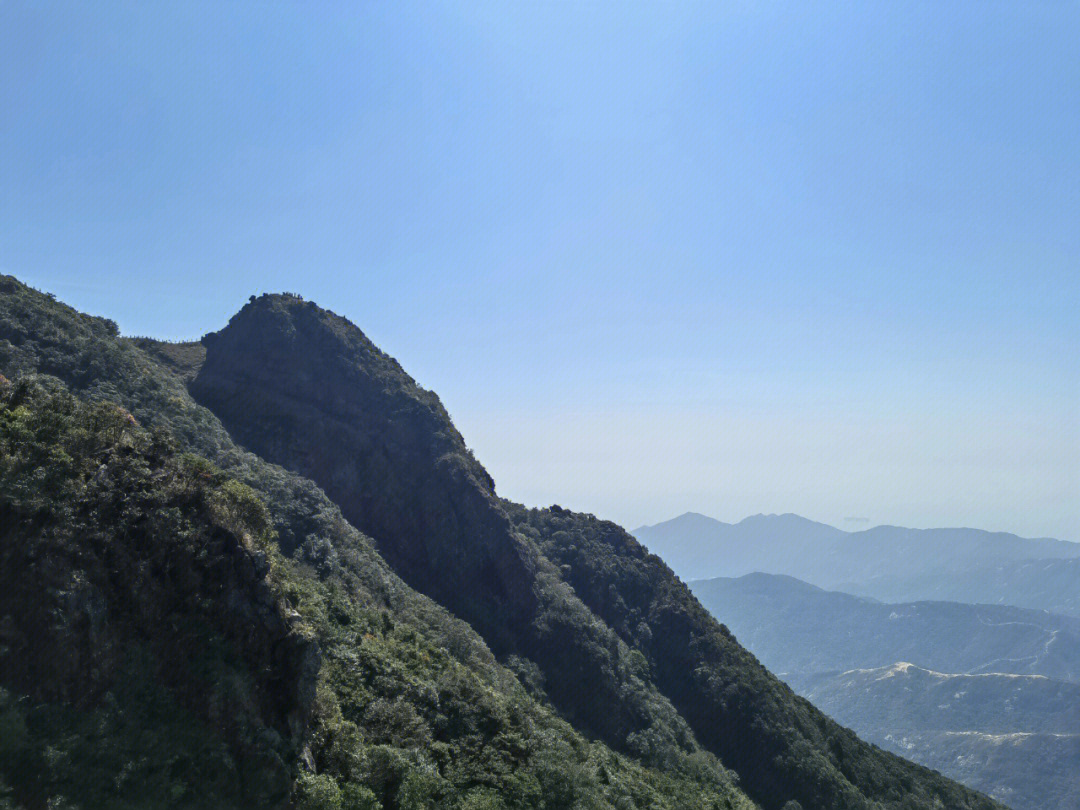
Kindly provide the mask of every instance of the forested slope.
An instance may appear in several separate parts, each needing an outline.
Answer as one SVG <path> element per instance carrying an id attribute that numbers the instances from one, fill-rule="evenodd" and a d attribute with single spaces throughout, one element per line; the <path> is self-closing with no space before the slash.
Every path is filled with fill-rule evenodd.
<path id="1" fill-rule="evenodd" d="M 265 505 L 266 576 L 284 618 L 320 650 L 313 698 L 304 723 L 286 722 L 280 756 L 299 806 L 684 807 L 742 806 L 747 802 L 714 755 L 738 773 L 742 788 L 763 807 L 910 808 L 995 806 L 988 799 L 866 744 L 827 719 L 773 678 L 709 616 L 670 571 L 615 525 L 555 510 L 531 513 L 498 500 L 490 477 L 470 454 L 435 395 L 423 390 L 347 321 L 289 295 L 254 298 L 225 330 L 204 340 L 205 350 L 121 339 L 110 322 L 84 316 L 7 277 L 0 280 L 0 370 L 20 390 L 42 374 L 58 379 L 81 401 L 117 403 L 159 444 L 205 459 L 194 474 L 213 488 L 250 486 L 245 508 Z M 35 685 L 6 678 L 5 686 L 22 690 L 18 699 L 70 701 L 72 695 L 31 695 Z M 155 669 L 144 680 L 173 694 L 173 686 Z M 259 666 L 277 674 L 275 661 L 256 657 Z"/>
<path id="2" fill-rule="evenodd" d="M 194 403 L 180 379 L 134 343 L 117 337 L 112 323 L 78 313 L 7 277 L 0 277 L 0 371 L 16 423 L 45 424 L 29 442 L 32 450 L 4 443 L 0 496 L 9 516 L 0 529 L 5 574 L 14 582 L 0 618 L 0 685 L 4 690 L 0 798 L 17 807 L 230 807 L 377 808 L 750 807 L 727 773 L 707 752 L 697 751 L 661 768 L 651 768 L 583 737 L 523 688 L 471 628 L 404 584 L 316 486 L 237 447 L 212 414 Z M 41 631 L 25 604 L 49 605 L 54 582 L 27 576 L 35 553 L 28 539 L 41 536 L 65 551 L 48 555 L 54 576 L 77 584 L 95 534 L 69 531 L 48 460 L 71 457 L 63 436 L 85 421 L 80 411 L 96 407 L 119 415 L 134 441 L 152 448 L 152 464 L 182 471 L 215 505 L 218 491 L 238 493 L 248 521 L 237 523 L 233 546 L 246 534 L 255 540 L 251 588 L 272 594 L 273 607 L 309 643 L 303 684 L 315 696 L 298 722 L 274 725 L 255 711 L 248 725 L 273 731 L 248 734 L 277 757 L 252 779 L 241 746 L 212 724 L 225 708 L 242 716 L 259 693 L 240 676 L 249 670 L 273 674 L 271 693 L 293 691 L 281 659 L 265 655 L 234 663 L 237 638 L 227 637 L 205 655 L 218 655 L 241 675 L 217 668 L 228 699 L 218 700 L 203 681 L 186 679 L 173 624 L 157 620 L 173 603 L 133 614 L 124 597 L 77 599 L 61 642 L 38 648 L 37 670 L 21 674 L 26 660 L 17 644 Z M 151 552 L 139 539 L 152 539 L 165 563 L 178 552 L 174 528 L 152 525 L 161 503 L 119 495 L 125 516 L 146 534 L 133 536 L 105 512 L 96 491 L 87 491 L 81 509 L 97 517 L 111 555 L 127 548 L 137 568 Z M 96 670 L 92 659 L 77 658 L 70 678 L 58 664 L 80 648 L 97 649 L 100 625 L 115 627 L 113 648 L 128 665 Z M 169 570 L 149 569 L 138 590 L 179 602 L 201 600 L 189 578 L 175 579 Z M 235 598 L 199 603 L 208 616 L 222 619 L 237 609 Z M 81 476 L 96 476 L 112 445 L 76 464 Z M 224 531 L 192 512 L 184 536 Z M 146 487 L 158 500 L 171 497 L 155 471 Z M 220 548 L 201 545 L 208 564 L 219 565 Z M 173 657 L 147 657 L 148 637 Z M 118 562 L 112 555 L 92 570 L 105 577 Z M 113 466 L 151 464 L 122 454 Z M 201 648 L 212 627 L 181 649 Z M 25 499 L 46 509 L 26 512 Z M 183 687 L 198 687 L 185 704 Z M 76 427 L 55 427 L 70 418 Z"/>

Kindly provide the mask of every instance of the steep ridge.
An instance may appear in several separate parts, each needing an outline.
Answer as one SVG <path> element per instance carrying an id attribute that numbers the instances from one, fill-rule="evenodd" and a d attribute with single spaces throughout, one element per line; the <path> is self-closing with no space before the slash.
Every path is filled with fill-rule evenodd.
<path id="1" fill-rule="evenodd" d="M 652 768 L 584 738 L 523 689 L 517 677 L 498 664 L 474 630 L 404 584 L 317 486 L 236 446 L 216 417 L 193 401 L 182 382 L 193 368 L 191 346 L 182 347 L 181 364 L 158 361 L 173 349 L 119 338 L 112 322 L 82 314 L 8 277 L 0 276 L 0 372 L 20 385 L 67 386 L 80 402 L 121 404 L 158 444 L 189 452 L 182 460 L 229 522 L 267 513 L 262 530 L 240 522 L 249 535 L 266 531 L 269 587 L 282 599 L 289 624 L 322 650 L 308 725 L 287 723 L 276 751 L 286 768 L 286 795 L 263 801 L 218 749 L 229 742 L 177 702 L 185 684 L 158 677 L 166 669 L 138 657 L 97 691 L 84 679 L 62 692 L 56 668 L 36 670 L 48 704 L 20 691 L 27 685 L 9 657 L 33 616 L 22 603 L 48 602 L 24 590 L 0 619 L 0 799 L 19 807 L 277 807 L 285 800 L 298 808 L 567 808 L 747 808 L 751 806 L 716 759 L 704 751 L 669 750 L 668 760 Z M 53 430 L 41 442 L 47 463 L 25 466 L 17 477 L 3 467 L 0 484 L 54 502 L 48 471 L 71 455 L 58 441 Z M 199 689 L 199 700 L 239 714 L 260 693 L 230 676 L 229 699 L 215 703 L 212 690 Z M 257 655 L 250 666 L 273 677 L 272 695 L 288 693 L 288 671 L 277 658 Z M 94 621 L 78 619 L 65 639 L 65 649 L 95 645 Z M 155 587 L 176 600 L 199 599 L 186 577 L 157 581 Z M 168 645 L 176 628 L 160 621 L 145 628 L 155 642 Z M 12 523 L 4 522 L 0 539 L 5 554 L 20 554 Z M 73 555 L 83 555 L 94 534 L 79 531 L 70 543 Z M 125 500 L 131 521 L 150 522 L 154 515 Z M 61 576 L 78 578 L 75 564 L 51 555 Z M 2 573 L 24 578 L 25 566 L 16 555 Z M 28 539 L 49 528 L 36 522 L 20 529 Z M 219 565 L 220 547 L 202 551 L 210 564 Z M 54 424 L 58 408 L 48 406 L 45 422 Z M 103 503 L 96 497 L 86 501 L 91 511 Z M 222 608 L 204 600 L 212 617 Z M 89 617 L 102 615 L 91 599 Z"/>
<path id="2" fill-rule="evenodd" d="M 573 723 L 619 749 L 649 757 L 654 748 L 692 751 L 691 733 L 664 698 L 634 673 L 626 647 L 572 595 L 547 561 L 515 532 L 494 493 L 493 481 L 471 455 L 435 394 L 420 389 L 396 362 L 381 352 L 351 323 L 308 302 L 289 296 L 263 296 L 249 303 L 221 332 L 206 336 L 207 358 L 190 386 L 194 397 L 217 414 L 238 442 L 271 461 L 311 478 L 340 506 L 346 519 L 376 540 L 380 552 L 409 584 L 430 596 L 475 627 L 499 657 L 518 656 L 541 665 L 544 691 Z M 631 735 L 652 735 L 663 741 L 657 746 L 635 745 Z"/>
<path id="3" fill-rule="evenodd" d="M 481 615 L 482 605 L 462 612 L 470 621 L 489 627 L 489 645 L 501 652 L 513 644 L 514 630 L 535 613 L 537 600 L 531 589 L 529 550 L 510 535 L 506 519 L 493 502 L 493 482 L 467 451 L 436 396 L 416 386 L 392 359 L 380 352 L 351 324 L 294 297 L 263 296 L 245 307 L 222 332 L 204 337 L 208 356 L 190 386 L 194 397 L 220 417 L 235 439 L 275 463 L 281 463 L 317 481 L 353 524 L 378 540 L 383 556 L 415 587 L 438 598 L 458 594 L 467 583 L 454 579 L 462 553 L 479 569 L 485 590 L 494 593 L 500 614 Z M 390 494 L 417 493 L 410 501 L 396 502 Z M 332 469 L 335 475 L 310 475 Z"/>
<path id="4" fill-rule="evenodd" d="M 705 745 L 735 768 L 749 794 L 769 810 L 797 801 L 807 807 L 991 807 L 992 802 L 932 773 L 866 745 L 792 694 L 749 655 L 703 609 L 669 570 L 619 527 L 555 510 L 541 514 L 540 525 L 495 498 L 492 481 L 470 454 L 435 396 L 423 390 L 347 321 L 292 296 L 265 296 L 251 301 L 222 331 L 206 338 L 207 357 L 190 387 L 198 400 L 215 412 L 239 442 L 267 459 L 311 477 L 340 505 L 346 517 L 372 536 L 403 578 L 472 623 L 500 656 L 530 659 L 520 670 L 527 679 L 536 665 L 547 695 L 572 721 L 615 746 L 653 762 L 692 744 L 681 717 L 669 713 L 669 697 Z M 506 509 L 515 512 L 516 532 Z"/>

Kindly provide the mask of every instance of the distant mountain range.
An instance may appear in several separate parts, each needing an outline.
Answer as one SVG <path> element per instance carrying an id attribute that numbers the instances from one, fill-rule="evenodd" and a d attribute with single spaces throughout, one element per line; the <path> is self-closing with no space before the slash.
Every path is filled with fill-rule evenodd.
<path id="1" fill-rule="evenodd" d="M 1080 682 L 1080 619 L 1004 605 L 978 605 L 933 601 L 891 604 L 818 588 L 791 577 L 758 573 L 736 578 L 721 578 L 690 582 L 691 588 L 705 607 L 728 626 L 740 640 L 772 670 L 785 678 L 792 673 L 808 675 L 883 666 L 904 660 L 941 672 L 975 674 L 990 672 L 1045 676 L 1059 680 Z"/>
<path id="2" fill-rule="evenodd" d="M 821 589 L 791 577 L 758 573 L 736 578 L 718 578 L 690 583 L 695 595 L 749 649 L 812 703 L 867 739 L 993 795 L 1018 810 L 1067 810 L 1075 807 L 1080 788 L 1080 624 L 1080 619 L 1003 605 L 973 605 L 933 601 L 892 604 Z"/>
<path id="3" fill-rule="evenodd" d="M 901 754 L 984 791 L 1017 810 L 1076 810 L 1080 783 L 1080 685 L 1047 679 L 1041 676 L 944 674 L 901 662 L 892 666 L 822 677 L 800 690 L 811 702 L 841 722 L 855 729 L 864 739 Z"/>
<path id="4" fill-rule="evenodd" d="M 996 673 L 973 675 L 936 672 L 905 661 L 887 667 L 851 670 L 836 676 L 826 676 L 807 682 L 805 693 L 812 700 L 836 715 L 858 718 L 857 723 L 890 730 L 889 734 L 899 741 L 900 735 L 921 734 L 927 730 L 1005 734 L 1038 734 L 1077 735 L 1080 731 L 1080 717 L 1075 710 L 1080 704 L 1080 684 L 1057 681 L 1040 676 L 1027 676 Z"/>
<path id="5" fill-rule="evenodd" d="M 929 599 L 1014 605 L 1080 617 L 1080 544 L 1048 538 L 1027 539 L 1012 534 L 964 528 L 924 529 L 881 526 L 851 533 L 792 514 L 753 516 L 731 525 L 694 512 L 662 523 L 638 528 L 633 535 L 660 556 L 684 579 L 741 576 L 755 571 L 793 576 L 820 587 L 892 601 Z"/>
<path id="6" fill-rule="evenodd" d="M 951 600 L 980 604 L 1008 604 L 1080 618 L 1080 558 L 1063 559 L 1031 559 L 975 564 L 966 569 L 930 569 L 908 577 L 893 577 L 883 576 L 869 582 L 850 582 L 837 585 L 838 589 L 887 601 L 909 601 L 922 599 Z"/>

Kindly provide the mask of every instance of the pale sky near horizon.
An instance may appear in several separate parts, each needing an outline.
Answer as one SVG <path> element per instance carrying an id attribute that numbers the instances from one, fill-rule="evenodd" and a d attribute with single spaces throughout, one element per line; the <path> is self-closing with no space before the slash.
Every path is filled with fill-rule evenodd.
<path id="1" fill-rule="evenodd" d="M 348 317 L 443 401 L 503 495 L 533 505 L 558 503 L 636 527 L 693 509 L 730 522 L 757 512 L 794 512 L 848 529 L 847 517 L 918 527 L 962 525 L 1080 541 L 1080 4 L 1074 2 L 602 3 L 33 3 L 0 2 L 0 268 L 86 311 L 113 317 L 125 333 L 189 339 L 221 327 L 253 292 L 292 290 Z"/>

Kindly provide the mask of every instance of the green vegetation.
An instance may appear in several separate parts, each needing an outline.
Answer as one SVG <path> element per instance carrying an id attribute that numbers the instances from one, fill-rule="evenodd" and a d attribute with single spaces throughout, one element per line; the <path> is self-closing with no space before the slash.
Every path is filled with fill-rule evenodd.
<path id="1" fill-rule="evenodd" d="M 746 791 L 765 807 L 782 807 L 786 801 L 797 801 L 805 807 L 853 808 L 874 807 L 991 807 L 990 801 L 937 775 L 864 743 L 851 732 L 835 724 L 768 672 L 705 610 L 659 558 L 651 555 L 618 525 L 558 508 L 532 511 L 509 503 L 505 505 L 519 530 L 537 543 L 547 558 L 555 562 L 581 599 L 641 655 L 642 665 L 688 721 L 701 742 L 738 773 Z"/>
<path id="2" fill-rule="evenodd" d="M 0 703 L 0 774 L 17 803 L 88 807 L 204 806 L 247 799 L 270 807 L 289 797 L 291 749 L 288 728 L 306 713 L 301 675 L 312 645 L 288 626 L 273 592 L 259 576 L 257 562 L 269 549 L 264 510 L 243 486 L 205 473 L 205 464 L 175 453 L 165 435 L 148 433 L 122 408 L 106 403 L 84 404 L 58 386 L 28 382 L 5 386 L 0 405 L 0 607 L 3 626 Z"/>
<path id="3" fill-rule="evenodd" d="M 11 512 L 0 528 L 10 586 L 0 613 L 3 720 L 28 767 L 0 766 L 13 801 L 34 808 L 63 800 L 81 806 L 220 806 L 522 808 L 751 807 L 720 760 L 765 810 L 803 808 L 991 808 L 989 800 L 857 740 L 778 683 L 707 614 L 663 564 L 614 525 L 559 510 L 531 512 L 496 499 L 492 480 L 467 450 L 434 393 L 424 391 L 348 322 L 292 296 L 256 298 L 204 347 L 121 339 L 108 321 L 85 316 L 7 277 L 0 277 L 0 372 L 16 382 L 5 403 L 15 432 L 2 457 L 36 459 L 5 466 L 0 495 Z M 13 641 L 72 612 L 85 618 L 61 624 L 24 673 Z M 57 751 L 66 752 L 67 774 L 34 782 Z M 39 558 L 64 583 L 88 581 L 88 589 L 25 574 Z M 92 724 L 103 736 L 93 748 L 76 744 Z M 127 793 L 115 779 L 119 772 L 137 774 Z M 23 556 L 40 543 L 52 544 L 40 558 Z M 16 609 L 38 601 L 42 614 Z M 230 767 L 210 769 L 226 754 Z M 35 726 L 37 715 L 60 719 Z"/>
<path id="4" fill-rule="evenodd" d="M 185 381 L 192 379 L 197 373 L 205 358 L 206 351 L 202 343 L 197 341 L 185 342 L 175 342 L 161 341 L 146 337 L 136 337 L 129 340 L 160 363 L 174 372 Z"/>
<path id="5" fill-rule="evenodd" d="M 324 656 L 309 743 L 320 778 L 303 777 L 303 791 L 333 795 L 357 783 L 384 805 L 406 808 L 445 807 L 567 808 L 572 807 L 706 808 L 749 807 L 708 756 L 687 763 L 679 772 L 649 770 L 599 744 L 587 742 L 550 711 L 537 704 L 507 671 L 494 666 L 482 671 L 464 666 L 408 625 L 397 624 L 388 613 L 358 608 L 335 583 L 294 576 L 283 584 L 308 625 L 315 628 Z"/>
<path id="6" fill-rule="evenodd" d="M 700 752 L 660 771 L 583 738 L 498 665 L 472 630 L 402 584 L 314 486 L 235 448 L 215 421 L 135 346 L 115 338 L 110 328 L 18 285 L 6 289 L 0 361 L 17 384 L 3 383 L 0 496 L 5 594 L 0 604 L 3 755 L 0 772 L 8 802 L 27 807 L 221 806 L 523 808 L 750 808 L 713 757 Z M 238 583 L 215 578 L 227 546 Z M 216 461 L 231 463 L 231 472 L 184 449 L 217 450 Z M 260 610 L 268 627 L 266 644 L 250 629 Z M 114 395 L 156 427 L 101 398 Z M 86 376 L 83 371 L 107 363 L 109 379 Z M 83 397 L 72 396 L 56 378 L 80 384 Z M 73 584 L 57 589 L 46 573 Z M 27 576 L 43 558 L 42 577 Z M 23 332 L 10 314 L 21 309 Z M 67 339 L 79 348 L 69 355 L 63 348 Z"/>
<path id="7" fill-rule="evenodd" d="M 252 301 L 218 333 L 206 337 L 206 358 L 190 387 L 195 399 L 214 411 L 235 438 L 261 456 L 311 477 L 340 506 L 348 521 L 376 539 L 380 553 L 407 582 L 470 623 L 500 659 L 513 661 L 538 675 L 541 691 L 574 726 L 651 766 L 679 769 L 681 760 L 702 753 L 685 722 L 658 689 L 641 676 L 627 646 L 573 594 L 554 567 L 530 544 L 517 537 L 495 494 L 494 483 L 466 447 L 435 393 L 422 390 L 393 359 L 380 351 L 351 323 L 294 296 L 262 296 Z"/>
<path id="8" fill-rule="evenodd" d="M 222 331 L 206 337 L 207 356 L 191 386 L 194 397 L 220 417 L 232 436 L 261 456 L 312 478 L 342 509 L 349 522 L 376 539 L 380 552 L 406 581 L 471 623 L 501 660 L 512 660 L 540 677 L 533 683 L 575 727 L 650 765 L 678 769 L 682 760 L 702 753 L 686 723 L 654 685 L 641 675 L 625 643 L 573 594 L 554 567 L 532 545 L 516 535 L 494 492 L 494 483 L 466 447 L 435 394 L 421 389 L 394 360 L 377 349 L 353 324 L 293 296 L 263 296 L 250 302 Z"/>
<path id="9" fill-rule="evenodd" d="M 469 621 L 500 657 L 528 660 L 525 682 L 539 684 L 561 714 L 614 748 L 655 766 L 672 767 L 703 748 L 737 771 L 749 795 L 771 809 L 794 800 L 813 807 L 933 806 L 990 807 L 986 799 L 864 744 L 791 693 L 730 638 L 662 564 L 647 560 L 644 550 L 618 527 L 614 541 L 593 542 L 594 525 L 569 516 L 564 544 L 581 552 L 571 561 L 544 534 L 507 518 L 519 508 L 496 499 L 492 480 L 472 456 L 435 395 L 422 389 L 352 324 L 314 305 L 288 296 L 264 296 L 250 302 L 222 331 L 206 337 L 207 357 L 190 386 L 196 398 L 221 418 L 231 434 L 262 456 L 313 478 L 341 505 L 346 518 L 376 539 L 381 553 L 405 580 Z"/>

